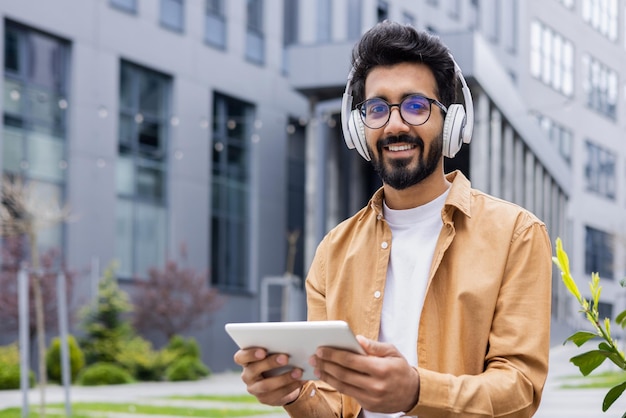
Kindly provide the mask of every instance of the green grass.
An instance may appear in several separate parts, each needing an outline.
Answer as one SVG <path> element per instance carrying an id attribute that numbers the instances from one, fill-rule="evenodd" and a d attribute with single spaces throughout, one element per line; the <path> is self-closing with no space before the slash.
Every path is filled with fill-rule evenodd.
<path id="1" fill-rule="evenodd" d="M 166 399 L 183 400 L 212 401 L 242 403 L 259 404 L 258 400 L 254 396 L 250 395 L 175 395 L 164 398 Z"/>
<path id="2" fill-rule="evenodd" d="M 204 408 L 177 406 L 150 405 L 133 403 L 74 403 L 72 407 L 72 418 L 81 418 L 106 417 L 115 413 L 153 415 L 168 415 L 182 417 L 213 417 L 217 418 L 228 417 L 242 417 L 259 416 L 275 412 L 273 409 L 262 410 L 251 408 L 230 407 L 218 408 Z M 175 397 L 175 399 L 204 400 L 243 403 L 258 403 L 254 397 L 243 395 L 241 396 L 201 396 Z M 63 418 L 66 416 L 61 412 L 64 408 L 64 404 L 49 404 L 47 408 L 46 418 Z M 0 418 L 21 418 L 21 408 L 10 408 L 0 411 Z M 29 413 L 29 418 L 39 418 L 37 406 L 31 406 Z"/>
<path id="3" fill-rule="evenodd" d="M 560 386 L 567 389 L 603 388 L 609 389 L 625 381 L 626 381 L 626 372 L 622 371 L 618 371 L 614 372 L 605 372 L 594 374 L 587 376 L 568 376 L 563 379 L 569 381 Z"/>

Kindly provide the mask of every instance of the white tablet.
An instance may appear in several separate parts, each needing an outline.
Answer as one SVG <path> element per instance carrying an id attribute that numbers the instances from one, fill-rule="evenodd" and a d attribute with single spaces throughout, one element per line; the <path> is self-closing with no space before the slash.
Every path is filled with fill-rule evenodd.
<path id="1" fill-rule="evenodd" d="M 309 358 L 313 355 L 318 347 L 327 346 L 349 350 L 361 354 L 366 354 L 345 321 L 306 321 L 284 322 L 238 323 L 229 323 L 225 325 L 225 330 L 240 348 L 247 348 L 258 347 L 266 349 L 270 353 L 283 353 L 289 355 L 289 365 L 273 370 L 271 375 L 280 374 L 295 367 L 303 369 L 303 380 L 311 380 L 316 379 L 312 368 L 308 363 Z"/>

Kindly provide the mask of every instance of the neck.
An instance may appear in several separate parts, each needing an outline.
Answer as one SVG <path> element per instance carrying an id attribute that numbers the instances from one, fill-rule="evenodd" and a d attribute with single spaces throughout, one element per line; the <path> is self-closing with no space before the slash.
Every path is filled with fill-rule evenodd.
<path id="1" fill-rule="evenodd" d="M 414 185 L 402 190 L 398 190 L 393 188 L 387 184 L 383 184 L 385 203 L 390 209 L 399 210 L 415 208 L 430 202 L 440 196 L 450 187 L 450 183 L 446 179 L 443 170 L 443 164 L 441 164 L 430 176 Z"/>

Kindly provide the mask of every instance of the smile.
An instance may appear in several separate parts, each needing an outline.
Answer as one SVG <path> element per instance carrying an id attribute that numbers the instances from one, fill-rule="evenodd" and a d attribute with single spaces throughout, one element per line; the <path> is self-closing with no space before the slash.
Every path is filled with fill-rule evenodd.
<path id="1" fill-rule="evenodd" d="M 390 151 L 396 152 L 409 150 L 414 148 L 417 146 L 413 144 L 404 144 L 402 145 L 390 145 L 386 148 Z"/>

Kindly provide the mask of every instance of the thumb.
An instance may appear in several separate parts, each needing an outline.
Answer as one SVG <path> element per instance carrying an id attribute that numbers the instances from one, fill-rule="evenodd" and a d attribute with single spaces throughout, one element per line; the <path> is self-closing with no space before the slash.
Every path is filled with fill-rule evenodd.
<path id="1" fill-rule="evenodd" d="M 366 354 L 378 357 L 397 357 L 401 355 L 394 345 L 387 343 L 380 342 L 375 340 L 369 339 L 361 335 L 356 335 L 357 340 L 366 353 Z"/>

